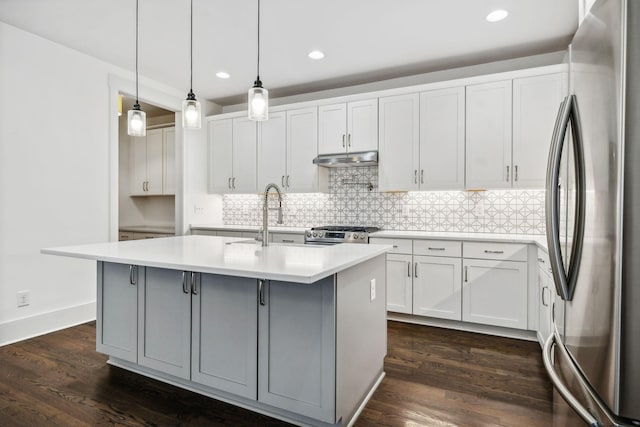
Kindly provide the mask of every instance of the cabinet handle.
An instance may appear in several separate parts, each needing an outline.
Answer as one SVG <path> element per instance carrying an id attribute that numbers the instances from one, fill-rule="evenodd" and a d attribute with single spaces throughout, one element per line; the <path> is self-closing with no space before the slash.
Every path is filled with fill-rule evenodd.
<path id="1" fill-rule="evenodd" d="M 514 168 L 514 179 L 517 183 L 518 179 L 518 165 L 515 165 Z"/>
<path id="2" fill-rule="evenodd" d="M 467 282 L 468 282 L 468 266 L 465 266 L 464 271 L 464 281 Z"/>
<path id="3" fill-rule="evenodd" d="M 418 276 L 418 264 L 416 261 L 414 264 L 414 277 L 417 278 Z"/>
<path id="4" fill-rule="evenodd" d="M 189 292 L 187 285 L 186 273 L 184 270 L 182 273 L 182 287 L 183 293 L 188 294 Z"/>
<path id="5" fill-rule="evenodd" d="M 417 184 L 418 182 L 417 173 L 418 171 L 416 170 L 418 169 L 414 170 L 414 183 Z"/>
<path id="6" fill-rule="evenodd" d="M 346 148 L 345 141 L 345 137 L 346 137 L 344 133 L 342 136 L 342 147 L 345 148 Z"/>
<path id="7" fill-rule="evenodd" d="M 543 307 L 544 306 L 547 307 L 549 306 L 547 302 L 545 302 L 545 290 L 548 290 L 548 286 L 547 288 L 546 286 L 542 288 L 541 298 Z"/>
<path id="8" fill-rule="evenodd" d="M 396 249 L 398 248 L 398 245 L 393 245 L 393 248 Z"/>
<path id="9" fill-rule="evenodd" d="M 233 178 L 229 177 L 228 180 L 228 188 L 231 189 L 231 179 Z"/>
<path id="10" fill-rule="evenodd" d="M 191 272 L 191 279 L 190 277 L 191 285 L 191 293 L 194 295 L 198 295 L 197 286 L 197 273 L 193 272 Z"/>
<path id="11" fill-rule="evenodd" d="M 428 250 L 431 251 L 443 251 L 446 249 L 443 247 L 428 247 Z"/>
<path id="12" fill-rule="evenodd" d="M 502 254 L 505 252 L 502 250 L 484 250 L 484 253 L 491 254 Z"/>
<path id="13" fill-rule="evenodd" d="M 351 147 L 351 135 L 349 132 L 347 139 L 348 143 L 347 144 L 348 147 Z"/>
<path id="14" fill-rule="evenodd" d="M 135 286 L 137 281 L 137 266 L 130 265 L 130 274 L 129 278 L 130 280 L 130 284 Z M 134 273 L 135 270 L 135 275 Z"/>
<path id="15" fill-rule="evenodd" d="M 143 192 L 146 191 L 145 188 L 145 183 L 143 180 L 142 185 L 142 190 Z"/>
<path id="16" fill-rule="evenodd" d="M 289 188 L 290 175 L 287 175 L 286 182 L 286 188 Z"/>
<path id="17" fill-rule="evenodd" d="M 510 180 L 510 167 L 508 164 L 506 167 L 506 181 L 509 182 Z"/>
<path id="18" fill-rule="evenodd" d="M 232 189 L 236 190 L 234 189 L 236 189 L 235 183 L 236 177 L 233 177 L 232 180 Z"/>
<path id="19" fill-rule="evenodd" d="M 424 169 L 421 169 L 421 176 L 420 178 L 421 184 L 424 184 Z"/>
<path id="20" fill-rule="evenodd" d="M 295 243 L 294 240 L 290 239 L 282 239 L 282 242 L 285 243 Z"/>
<path id="21" fill-rule="evenodd" d="M 407 277 L 411 277 L 411 262 L 407 262 Z"/>
<path id="22" fill-rule="evenodd" d="M 545 263 L 544 259 L 540 258 L 537 258 L 537 261 L 544 264 Z"/>
<path id="23" fill-rule="evenodd" d="M 264 290 L 264 286 L 265 280 L 263 279 L 258 279 L 259 293 L 259 303 L 262 307 L 263 306 L 265 305 Z"/>
<path id="24" fill-rule="evenodd" d="M 281 183 L 282 187 L 285 187 L 285 181 L 284 183 L 285 177 L 283 174 L 281 178 Z"/>

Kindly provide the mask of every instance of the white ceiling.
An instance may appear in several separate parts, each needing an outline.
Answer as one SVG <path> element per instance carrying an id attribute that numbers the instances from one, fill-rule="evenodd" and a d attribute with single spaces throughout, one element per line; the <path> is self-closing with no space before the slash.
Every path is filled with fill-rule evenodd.
<path id="1" fill-rule="evenodd" d="M 333 88 L 444 69 L 560 50 L 566 47 L 577 27 L 578 0 L 261 0 L 261 79 L 273 97 Z M 124 68 L 135 70 L 135 0 L 0 0 L 0 20 Z M 194 0 L 194 91 L 197 96 L 225 105 L 243 102 L 256 76 L 257 0 Z M 140 0 L 140 31 L 139 68 L 140 74 L 187 92 L 189 83 L 189 0 Z M 507 19 L 498 23 L 487 23 L 485 15 L 496 8 L 505 8 L 511 13 Z M 310 60 L 306 54 L 313 49 L 322 49 L 327 56 L 321 61 Z M 231 79 L 222 80 L 214 76 L 219 69 L 231 73 Z"/>

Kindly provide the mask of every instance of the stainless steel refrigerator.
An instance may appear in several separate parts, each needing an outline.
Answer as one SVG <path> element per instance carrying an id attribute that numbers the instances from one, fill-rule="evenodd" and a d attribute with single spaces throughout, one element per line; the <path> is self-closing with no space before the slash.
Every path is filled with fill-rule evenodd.
<path id="1" fill-rule="evenodd" d="M 554 426 L 611 425 L 640 426 L 640 0 L 598 0 L 576 33 L 569 51 L 569 94 L 560 106 L 551 147 L 547 172 L 546 195 L 547 240 L 557 296 L 554 308 L 554 331 L 544 345 L 543 354 L 545 366 L 554 384 Z"/>

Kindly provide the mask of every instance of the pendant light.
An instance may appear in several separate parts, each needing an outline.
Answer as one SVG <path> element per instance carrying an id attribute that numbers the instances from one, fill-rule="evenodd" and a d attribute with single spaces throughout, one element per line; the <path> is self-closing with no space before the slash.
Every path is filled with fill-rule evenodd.
<path id="1" fill-rule="evenodd" d="M 193 83 L 193 14 L 193 0 L 191 0 L 191 10 L 190 15 L 191 17 L 190 26 L 190 90 L 186 98 L 182 103 L 182 124 L 185 129 L 201 129 L 201 104 L 197 101 L 192 89 Z"/>
<path id="2" fill-rule="evenodd" d="M 259 76 L 260 68 L 260 0 L 258 0 L 258 14 L 257 61 L 257 77 L 252 88 L 248 92 L 248 119 L 256 121 L 263 121 L 268 120 L 268 90 L 262 87 L 262 83 Z"/>
<path id="3" fill-rule="evenodd" d="M 133 136 L 146 136 L 146 113 L 141 110 L 138 99 L 138 7 L 139 0 L 136 0 L 136 100 L 132 110 L 128 110 L 128 135 Z"/>

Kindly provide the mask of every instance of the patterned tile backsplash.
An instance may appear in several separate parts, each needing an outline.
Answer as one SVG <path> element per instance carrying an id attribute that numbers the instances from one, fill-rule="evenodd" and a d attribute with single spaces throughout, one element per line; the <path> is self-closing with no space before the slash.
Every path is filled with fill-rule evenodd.
<path id="1" fill-rule="evenodd" d="M 329 171 L 329 193 L 290 193 L 283 196 L 284 226 L 295 227 L 308 227 L 324 225 L 359 225 L 376 226 L 386 230 L 405 230 L 428 231 L 529 234 L 544 234 L 544 190 L 499 190 L 467 192 L 463 191 L 441 191 L 386 193 L 377 191 L 378 166 L 348 168 L 334 168 Z M 229 225 L 262 225 L 262 198 L 257 194 L 223 195 L 223 223 Z M 277 211 L 271 210 L 269 220 L 270 225 L 275 226 Z M 276 207 L 275 198 L 270 198 L 270 207 Z M 370 182 L 373 186 L 372 192 L 367 188 Z"/>

